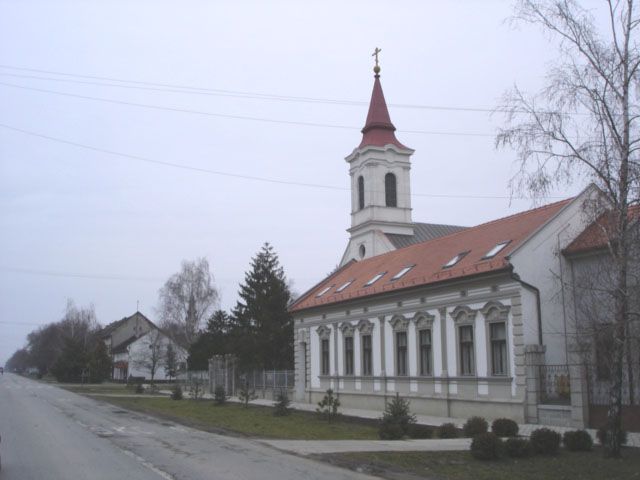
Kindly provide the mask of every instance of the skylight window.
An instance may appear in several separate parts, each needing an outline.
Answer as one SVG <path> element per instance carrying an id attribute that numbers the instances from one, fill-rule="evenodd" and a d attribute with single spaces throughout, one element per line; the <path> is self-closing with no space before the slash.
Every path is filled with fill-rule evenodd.
<path id="1" fill-rule="evenodd" d="M 386 272 L 382 272 L 377 274 L 364 285 L 365 286 L 370 286 L 372 285 L 386 274 Z"/>
<path id="2" fill-rule="evenodd" d="M 354 280 L 349 280 L 338 288 L 336 289 L 336 293 L 339 293 L 346 289 Z"/>
<path id="3" fill-rule="evenodd" d="M 399 279 L 411 270 L 415 265 L 411 265 L 403 268 L 391 278 L 391 281 L 394 281 Z"/>
<path id="4" fill-rule="evenodd" d="M 330 285 L 319 292 L 316 296 L 316 297 L 320 297 L 329 291 L 334 285 Z"/>
<path id="5" fill-rule="evenodd" d="M 510 240 L 499 243 L 492 248 L 489 252 L 487 252 L 483 258 L 486 259 L 491 258 L 495 256 L 507 246 L 510 242 Z"/>
<path id="6" fill-rule="evenodd" d="M 469 251 L 465 251 L 460 253 L 455 256 L 444 265 L 443 268 L 450 268 L 457 264 L 457 263 L 469 253 Z"/>

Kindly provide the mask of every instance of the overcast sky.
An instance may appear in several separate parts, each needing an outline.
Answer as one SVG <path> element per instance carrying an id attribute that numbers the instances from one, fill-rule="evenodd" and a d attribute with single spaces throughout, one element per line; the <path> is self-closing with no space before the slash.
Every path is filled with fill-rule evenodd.
<path id="1" fill-rule="evenodd" d="M 141 311 L 155 321 L 158 290 L 183 260 L 204 256 L 210 261 L 224 310 L 232 307 L 250 260 L 266 240 L 273 244 L 297 292 L 305 291 L 337 265 L 346 245 L 350 208 L 348 166 L 344 159 L 359 143 L 373 81 L 371 51 L 380 46 L 381 80 L 399 140 L 416 151 L 412 159 L 413 221 L 472 225 L 530 208 L 532 200 L 509 200 L 508 182 L 515 170 L 513 151 L 495 151 L 493 139 L 502 117 L 463 108 L 494 108 L 505 90 L 516 84 L 531 92 L 543 86 L 545 69 L 556 56 L 557 46 L 534 27 L 512 27 L 507 21 L 513 5 L 510 1 L 240 1 L 46 1 L 0 0 L 0 365 L 25 342 L 26 334 L 41 324 L 59 320 L 69 297 L 81 305 L 93 303 L 102 325 L 135 312 L 137 300 Z M 577 183 L 553 196 L 567 197 L 585 186 Z M 260 177 L 294 184 L 264 182 L 238 176 Z M 191 170 L 148 162 L 143 159 L 196 168 Z M 314 103 L 293 97 L 329 100 Z"/>

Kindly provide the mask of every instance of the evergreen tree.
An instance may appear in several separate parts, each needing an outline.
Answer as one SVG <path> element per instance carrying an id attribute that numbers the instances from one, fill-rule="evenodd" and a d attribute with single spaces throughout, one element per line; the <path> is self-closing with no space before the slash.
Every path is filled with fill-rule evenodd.
<path id="1" fill-rule="evenodd" d="M 208 360 L 215 355 L 222 355 L 235 352 L 235 338 L 232 320 L 228 313 L 222 310 L 218 310 L 208 319 L 206 329 L 189 348 L 189 356 L 187 360 L 189 369 L 194 370 L 204 370 L 208 369 Z"/>
<path id="2" fill-rule="evenodd" d="M 252 260 L 250 271 L 245 273 L 245 282 L 240 287 L 239 295 L 240 299 L 233 311 L 236 339 L 235 348 L 241 368 L 291 369 L 293 365 L 293 320 L 287 309 L 291 297 L 283 269 L 280 265 L 278 257 L 269 243 L 265 243 L 262 248 Z"/>
<path id="3" fill-rule="evenodd" d="M 98 383 L 111 378 L 112 368 L 112 362 L 107 350 L 105 343 L 101 340 L 98 339 L 94 348 L 89 357 L 89 365 L 88 363 L 90 379 L 91 383 Z"/>

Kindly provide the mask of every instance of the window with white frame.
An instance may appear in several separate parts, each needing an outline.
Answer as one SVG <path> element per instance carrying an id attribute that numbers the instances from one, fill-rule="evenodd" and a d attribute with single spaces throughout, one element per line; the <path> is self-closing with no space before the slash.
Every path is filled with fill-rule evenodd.
<path id="1" fill-rule="evenodd" d="M 489 323 L 491 350 L 491 357 L 492 375 L 507 375 L 507 359 L 506 324 L 503 322 Z"/>
<path id="2" fill-rule="evenodd" d="M 321 339 L 321 375 L 330 375 L 330 347 L 328 338 L 323 338 L 325 339 Z"/>
<path id="3" fill-rule="evenodd" d="M 407 361 L 407 331 L 402 331 L 400 332 L 396 332 L 396 376 L 405 376 L 408 374 Z"/>
<path id="4" fill-rule="evenodd" d="M 485 305 L 481 310 L 486 322 L 487 353 L 488 365 L 488 374 L 495 376 L 507 376 L 509 373 L 509 351 L 507 338 L 508 330 L 508 315 L 510 307 L 498 301 L 492 300 Z"/>
<path id="5" fill-rule="evenodd" d="M 427 376 L 432 374 L 432 367 L 431 363 L 432 353 L 431 329 L 423 329 L 418 331 L 419 369 L 421 376 Z"/>
<path id="6" fill-rule="evenodd" d="M 345 336 L 344 339 L 344 375 L 354 375 L 354 345 L 353 336 Z"/>
<path id="7" fill-rule="evenodd" d="M 467 376 L 475 375 L 474 341 L 473 330 L 473 325 L 463 325 L 458 327 L 459 329 L 459 346 L 460 368 L 460 375 Z"/>
<path id="8" fill-rule="evenodd" d="M 361 336 L 362 358 L 362 370 L 361 375 L 366 376 L 372 376 L 372 334 L 364 334 Z"/>

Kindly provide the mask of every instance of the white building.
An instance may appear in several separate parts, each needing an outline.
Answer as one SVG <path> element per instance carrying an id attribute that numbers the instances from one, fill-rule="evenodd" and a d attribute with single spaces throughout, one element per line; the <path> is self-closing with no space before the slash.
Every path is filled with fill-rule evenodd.
<path id="1" fill-rule="evenodd" d="M 125 382 L 130 376 L 151 379 L 151 369 L 154 369 L 154 380 L 170 380 L 169 376 L 166 370 L 166 348 L 170 343 L 176 355 L 177 363 L 182 370 L 186 369 L 186 362 L 188 351 L 171 339 L 149 319 L 140 312 L 136 312 L 132 315 L 107 325 L 101 332 L 101 336 L 107 347 L 112 359 L 113 365 L 112 379 Z"/>
<path id="2" fill-rule="evenodd" d="M 317 402 L 330 387 L 338 394 L 343 406 L 383 409 L 387 398 L 397 392 L 410 399 L 413 412 L 446 417 L 510 417 L 518 421 L 569 423 L 580 426 L 585 421 L 569 406 L 557 409 L 540 405 L 538 365 L 562 365 L 567 373 L 553 378 L 558 388 L 568 381 L 567 322 L 561 278 L 568 273 L 567 260 L 560 253 L 588 224 L 582 204 L 597 192 L 592 186 L 576 197 L 469 228 L 413 222 L 410 191 L 410 158 L 414 151 L 397 141 L 382 91 L 378 70 L 375 76 L 372 97 L 360 145 L 347 158 L 352 189 L 350 238 L 339 269 L 304 294 L 290 308 L 295 320 L 296 401 Z"/>

